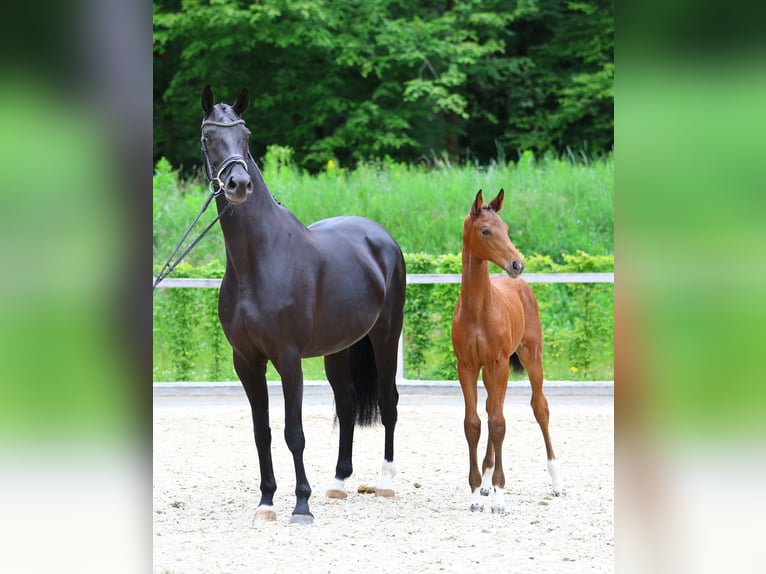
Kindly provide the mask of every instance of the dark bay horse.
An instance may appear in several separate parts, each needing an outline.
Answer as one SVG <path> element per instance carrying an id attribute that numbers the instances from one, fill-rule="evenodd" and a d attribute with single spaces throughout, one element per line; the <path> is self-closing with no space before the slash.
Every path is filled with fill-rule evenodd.
<path id="1" fill-rule="evenodd" d="M 508 227 L 498 215 L 503 205 L 504 193 L 502 189 L 488 205 L 484 204 L 480 189 L 464 222 L 462 238 L 462 283 L 452 322 L 452 339 L 465 406 L 464 428 L 469 450 L 469 483 L 471 490 L 471 511 L 483 510 L 482 496 L 492 493 L 491 512 L 504 513 L 504 494 L 505 478 L 502 463 L 502 447 L 505 434 L 504 401 L 511 364 L 517 372 L 526 369 L 532 388 L 531 406 L 543 435 L 554 494 L 558 496 L 562 491 L 557 465 L 548 430 L 549 412 L 547 400 L 543 393 L 542 336 L 537 303 L 531 288 L 520 276 L 524 268 L 522 257 L 509 238 Z M 477 411 L 477 382 L 480 370 L 487 393 L 486 405 L 489 436 L 481 474 L 478 467 L 477 448 L 481 432 L 481 423 Z M 489 260 L 505 270 L 509 277 L 491 277 L 488 268 Z"/>
<path id="2" fill-rule="evenodd" d="M 308 501 L 311 491 L 303 463 L 305 441 L 302 423 L 303 376 L 300 358 L 324 356 L 326 375 L 333 390 L 339 427 L 339 451 L 335 473 L 327 492 L 328 497 L 346 498 L 344 481 L 352 472 L 352 448 L 355 423 L 370 424 L 380 419 L 385 427 L 384 460 L 376 491 L 379 496 L 394 497 L 394 431 L 397 420 L 398 394 L 395 383 L 398 343 L 402 331 L 406 276 L 403 256 L 397 242 L 377 223 L 360 217 L 346 216 L 321 220 L 307 227 L 274 199 L 249 151 L 249 131 L 241 117 L 249 104 L 249 93 L 244 89 L 232 106 L 214 103 L 212 91 L 207 85 L 202 92 L 202 156 L 216 199 L 226 250 L 226 267 L 219 294 L 219 317 L 225 334 L 233 349 L 233 363 L 250 403 L 261 476 L 261 497 L 255 519 L 276 520 L 273 499 L 276 487 L 271 454 L 271 435 L 266 375 L 267 361 L 271 361 L 281 377 L 285 406 L 285 439 L 293 457 L 296 476 L 296 502 L 291 522 L 313 523 Z"/>

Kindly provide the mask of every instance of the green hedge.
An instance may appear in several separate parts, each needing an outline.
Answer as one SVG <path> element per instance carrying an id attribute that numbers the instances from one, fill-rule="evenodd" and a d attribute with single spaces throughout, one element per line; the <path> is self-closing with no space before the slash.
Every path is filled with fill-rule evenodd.
<path id="1" fill-rule="evenodd" d="M 533 283 L 532 287 L 538 300 L 544 337 L 543 363 L 547 380 L 613 380 L 613 284 L 547 284 Z M 154 381 L 224 381 L 237 380 L 231 361 L 231 350 L 222 332 L 217 315 L 218 289 L 175 288 L 155 290 L 153 311 Z M 453 380 L 457 378 L 455 360 L 451 345 L 450 330 L 452 315 L 459 291 L 459 284 L 410 284 L 407 289 L 404 332 L 404 353 L 405 379 Z M 528 273 L 611 272 L 614 267 L 613 255 L 592 255 L 579 251 L 574 254 L 562 254 L 563 263 L 557 263 L 547 256 L 532 256 L 524 258 Z M 435 256 L 423 253 L 405 254 L 408 273 L 460 273 L 461 255 Z M 173 277 L 222 277 L 223 265 L 215 260 L 203 266 L 179 265 Z M 320 358 L 303 361 L 305 379 L 324 379 L 323 363 Z M 279 380 L 271 365 L 266 375 L 271 380 Z"/>

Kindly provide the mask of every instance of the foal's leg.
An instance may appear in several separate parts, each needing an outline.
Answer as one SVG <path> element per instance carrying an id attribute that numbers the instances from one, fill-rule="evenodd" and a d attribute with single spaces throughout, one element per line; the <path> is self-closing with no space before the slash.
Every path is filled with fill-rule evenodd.
<path id="1" fill-rule="evenodd" d="M 305 471 L 303 456 L 305 445 L 305 437 L 302 424 L 303 377 L 300 356 L 296 350 L 286 350 L 274 364 L 281 376 L 285 405 L 285 440 L 293 456 L 296 478 L 296 504 L 291 519 L 291 523 L 308 524 L 313 523 L 313 516 L 309 509 L 308 500 L 311 494 L 311 489 Z"/>
<path id="2" fill-rule="evenodd" d="M 481 496 L 488 496 L 492 490 L 492 478 L 495 462 L 495 455 L 492 441 L 488 439 L 486 451 L 482 464 Z M 486 412 L 490 413 L 490 403 L 488 397 L 486 404 Z"/>
<path id="3" fill-rule="evenodd" d="M 489 436 L 488 440 L 494 451 L 494 469 L 491 476 L 492 491 L 493 496 L 491 507 L 492 513 L 503 513 L 505 505 L 504 500 L 505 479 L 502 458 L 503 443 L 506 431 L 506 424 L 504 414 L 504 401 L 506 393 L 509 373 L 509 361 L 503 359 L 484 366 L 483 377 L 484 383 L 487 390 L 487 405 Z"/>
<path id="4" fill-rule="evenodd" d="M 530 342 L 524 341 L 517 351 L 518 357 L 528 374 L 532 390 L 531 405 L 536 419 L 542 432 L 546 451 L 548 471 L 551 477 L 554 496 L 560 496 L 564 491 L 559 475 L 559 467 L 553 449 L 549 433 L 549 411 L 547 399 L 543 392 L 543 370 L 541 357 L 542 353 L 542 346 L 536 339 Z"/>
<path id="5" fill-rule="evenodd" d="M 326 375 L 334 393 L 335 404 L 339 427 L 339 446 L 337 463 L 334 477 L 328 486 L 326 493 L 327 498 L 345 499 L 347 495 L 345 480 L 353 473 L 352 457 L 354 426 L 354 400 L 348 365 L 348 349 L 336 354 L 325 356 L 324 360 Z"/>
<path id="6" fill-rule="evenodd" d="M 479 366 L 470 365 L 458 360 L 457 370 L 465 405 L 464 429 L 469 451 L 469 486 L 471 490 L 470 509 L 473 513 L 478 510 L 483 511 L 483 504 L 480 491 L 481 477 L 478 466 L 477 451 L 478 442 L 481 434 L 481 421 L 477 412 L 477 385 L 479 370 Z"/>
<path id="7" fill-rule="evenodd" d="M 261 497 L 254 519 L 271 521 L 276 520 L 276 515 L 273 505 L 273 497 L 276 487 L 271 454 L 271 430 L 269 424 L 269 409 L 267 384 L 265 375 L 267 359 L 261 356 L 252 358 L 249 364 L 235 352 L 233 363 L 248 398 L 251 408 L 255 440 L 258 453 L 261 481 L 260 487 Z"/>

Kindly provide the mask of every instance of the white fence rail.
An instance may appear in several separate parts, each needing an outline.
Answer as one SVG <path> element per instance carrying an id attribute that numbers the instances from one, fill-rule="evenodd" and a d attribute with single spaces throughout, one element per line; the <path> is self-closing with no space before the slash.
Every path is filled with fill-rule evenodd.
<path id="1" fill-rule="evenodd" d="M 522 275 L 528 283 L 614 283 L 614 273 L 530 273 Z M 161 288 L 220 288 L 221 278 L 166 278 L 157 286 Z M 461 283 L 461 274 L 407 274 L 407 284 L 430 284 Z M 397 383 L 409 382 L 403 378 L 404 371 L 403 356 L 403 336 L 399 341 L 397 373 Z"/>
<path id="2" fill-rule="evenodd" d="M 527 273 L 522 276 L 528 283 L 614 283 L 614 273 Z M 162 288 L 220 288 L 221 279 L 217 278 L 166 278 L 157 287 Z M 432 284 L 461 283 L 461 274 L 407 274 L 407 284 Z"/>

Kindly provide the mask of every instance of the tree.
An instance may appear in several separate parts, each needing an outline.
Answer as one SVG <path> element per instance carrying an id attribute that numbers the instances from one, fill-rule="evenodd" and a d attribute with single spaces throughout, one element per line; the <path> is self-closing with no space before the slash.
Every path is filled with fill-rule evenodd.
<path id="1" fill-rule="evenodd" d="M 297 163 L 311 170 L 321 169 L 330 158 L 347 165 L 384 155 L 406 163 L 445 152 L 451 159 L 473 157 L 485 162 L 497 156 L 499 147 L 545 151 L 587 147 L 591 151 L 609 150 L 612 140 L 613 15 L 610 2 L 585 4 L 548 0 L 517 1 L 512 11 L 501 1 L 306 0 L 210 1 L 196 0 L 154 0 L 155 157 L 164 156 L 185 169 L 199 165 L 199 93 L 208 82 L 221 100 L 231 99 L 245 86 L 254 96 L 247 119 L 253 133 L 251 144 L 255 157 L 261 157 L 269 144 L 292 146 Z"/>

